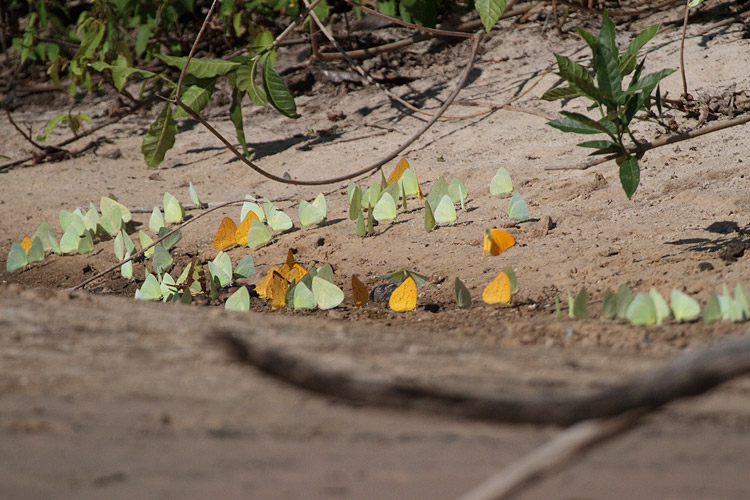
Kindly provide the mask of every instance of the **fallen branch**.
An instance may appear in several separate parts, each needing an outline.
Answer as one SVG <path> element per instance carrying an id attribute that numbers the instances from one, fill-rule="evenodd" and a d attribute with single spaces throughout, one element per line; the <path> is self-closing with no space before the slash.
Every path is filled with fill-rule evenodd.
<path id="1" fill-rule="evenodd" d="M 574 425 L 559 434 L 475 488 L 461 496 L 458 500 L 504 500 L 519 492 L 524 486 L 558 469 L 585 451 L 622 433 L 636 425 L 647 412 L 643 411 L 634 411 L 615 418 L 604 420 L 587 420 Z"/>
<path id="2" fill-rule="evenodd" d="M 634 147 L 628 148 L 628 154 L 639 156 L 649 150 L 702 136 L 711 133 L 750 122 L 750 113 L 730 120 L 723 121 L 698 129 L 667 137 L 651 142 L 643 142 Z M 545 170 L 585 170 L 592 167 L 623 156 L 622 154 L 611 154 L 584 164 L 575 166 L 559 166 L 545 167 Z"/>
<path id="3" fill-rule="evenodd" d="M 587 393 L 557 396 L 517 397 L 497 391 L 479 392 L 471 388 L 453 388 L 364 371 L 360 365 L 354 364 L 344 369 L 321 364 L 318 359 L 298 355 L 276 345 L 269 344 L 256 334 L 219 330 L 219 334 L 244 362 L 296 386 L 353 402 L 403 409 L 418 409 L 426 412 L 459 416 L 496 422 L 567 425 L 586 420 L 613 417 L 635 409 L 654 410 L 674 400 L 701 394 L 725 382 L 750 372 L 750 333 L 716 347 L 709 347 L 685 354 L 662 367 L 604 389 Z"/>

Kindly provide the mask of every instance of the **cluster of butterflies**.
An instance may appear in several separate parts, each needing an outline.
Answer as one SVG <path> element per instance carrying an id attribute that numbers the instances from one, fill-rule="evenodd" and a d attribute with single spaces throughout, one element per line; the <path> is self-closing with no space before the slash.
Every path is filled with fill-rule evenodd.
<path id="1" fill-rule="evenodd" d="M 296 261 L 292 250 L 290 248 L 284 265 L 273 265 L 255 285 L 254 290 L 257 296 L 270 302 L 272 310 L 286 308 L 297 309 L 330 309 L 339 306 L 345 299 L 344 291 L 335 284 L 333 268 L 327 263 L 308 271 Z M 380 276 L 389 282 L 398 285 L 389 292 L 388 303 L 390 309 L 399 312 L 414 311 L 417 307 L 418 287 L 426 284 L 427 277 L 410 270 L 400 270 Z M 489 304 L 509 304 L 512 295 L 519 290 L 515 274 L 511 268 L 507 268 L 485 287 L 482 295 L 483 301 Z M 496 229 L 488 230 L 485 237 L 484 252 L 493 255 L 498 255 L 515 244 L 515 240 L 509 233 Z M 250 291 L 244 286 L 240 286 L 225 302 L 225 309 L 237 311 L 248 311 L 250 306 Z M 366 285 L 355 275 L 351 276 L 351 285 L 354 307 L 362 307 L 368 303 L 370 295 Z M 459 278 L 455 279 L 455 297 L 458 308 L 465 308 L 471 305 L 471 295 Z M 209 262 L 209 268 L 212 275 L 216 273 Z M 228 281 L 217 283 L 221 286 L 229 285 Z M 231 271 L 231 262 L 227 262 L 227 269 Z"/>
<path id="2" fill-rule="evenodd" d="M 698 319 L 701 314 L 701 308 L 698 302 L 687 294 L 676 289 L 671 291 L 669 304 L 653 286 L 648 293 L 638 293 L 634 296 L 626 286 L 621 286 L 616 293 L 609 289 L 604 292 L 602 303 L 602 319 L 612 321 L 618 320 L 627 321 L 634 325 L 661 325 L 665 319 L 672 317 L 678 322 L 686 322 Z M 743 284 L 737 283 L 733 296 L 724 284 L 722 294 L 711 294 L 703 310 L 703 319 L 707 324 L 718 321 L 741 322 L 750 320 L 750 294 Z M 575 298 L 568 291 L 568 314 L 571 319 L 584 319 L 587 315 L 587 295 L 584 287 Z M 556 297 L 556 315 L 561 318 L 560 300 Z"/>

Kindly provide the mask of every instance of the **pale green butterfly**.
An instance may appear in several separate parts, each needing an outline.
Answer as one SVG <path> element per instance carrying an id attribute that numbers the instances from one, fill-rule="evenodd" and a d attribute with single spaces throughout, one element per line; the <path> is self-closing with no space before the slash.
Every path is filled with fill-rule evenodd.
<path id="1" fill-rule="evenodd" d="M 656 323 L 657 319 L 657 314 L 654 302 L 650 296 L 642 293 L 638 293 L 627 309 L 626 315 L 626 319 L 636 326 L 647 325 L 652 325 Z"/>
<path id="2" fill-rule="evenodd" d="M 383 195 L 372 210 L 373 210 L 373 216 L 376 220 L 380 221 L 393 219 L 397 216 L 396 208 L 396 204 L 392 196 L 388 193 L 383 193 Z"/>
<path id="3" fill-rule="evenodd" d="M 432 231 L 436 223 L 434 215 L 431 207 L 429 201 L 425 198 L 425 229 L 428 233 Z"/>
<path id="4" fill-rule="evenodd" d="M 252 219 L 248 235 L 248 247 L 255 249 L 267 243 L 271 240 L 271 235 L 264 223 L 256 219 Z M 269 213 L 269 222 L 272 217 Z"/>
<path id="5" fill-rule="evenodd" d="M 202 287 L 199 276 L 202 271 L 202 267 L 196 263 L 193 263 L 186 266 L 176 281 L 178 285 L 186 282 L 189 276 L 192 274 L 193 280 L 189 287 L 183 294 L 197 294 L 202 291 Z"/>
<path id="6" fill-rule="evenodd" d="M 149 219 L 148 226 L 150 230 L 154 233 L 158 233 L 161 228 L 165 226 L 165 221 L 161 211 L 158 206 L 154 206 L 152 213 Z"/>
<path id="7" fill-rule="evenodd" d="M 374 183 L 362 194 L 361 206 L 371 209 L 376 206 L 380 198 L 381 191 L 381 187 L 379 183 Z"/>
<path id="8" fill-rule="evenodd" d="M 268 223 L 274 231 L 285 231 L 293 227 L 292 219 L 282 211 L 276 208 L 269 200 L 265 199 L 264 204 L 264 209 Z"/>
<path id="9" fill-rule="evenodd" d="M 726 285 L 724 283 L 723 288 L 723 293 L 718 296 L 723 320 L 728 321 L 736 322 L 740 321 L 742 316 L 740 308 L 737 305 L 735 301 L 729 293 Z"/>
<path id="10" fill-rule="evenodd" d="M 317 306 L 317 302 L 313 293 L 305 283 L 301 282 L 296 284 L 294 288 L 292 302 L 294 309 L 313 309 Z M 316 277 L 313 279 L 321 279 Z"/>
<path id="11" fill-rule="evenodd" d="M 163 302 L 167 302 L 173 299 L 176 295 L 178 290 L 175 282 L 169 273 L 165 273 L 162 278 L 161 282 L 159 284 Z"/>
<path id="12" fill-rule="evenodd" d="M 675 320 L 679 322 L 690 321 L 696 318 L 700 315 L 700 306 L 696 300 L 684 293 L 676 289 L 673 289 L 670 298 L 670 307 Z"/>
<path id="13" fill-rule="evenodd" d="M 232 280 L 232 264 L 229 255 L 222 251 L 219 251 L 213 261 L 208 261 L 208 267 L 212 277 L 212 279 L 217 277 L 221 288 L 228 286 Z"/>
<path id="14" fill-rule="evenodd" d="M 153 245 L 153 241 L 151 237 L 147 234 L 141 230 L 139 230 L 139 240 L 142 248 L 144 249 L 152 245 Z M 148 258 L 152 258 L 154 253 L 154 246 L 145 251 L 145 256 Z"/>
<path id="15" fill-rule="evenodd" d="M 44 256 L 44 250 L 40 239 L 38 237 L 34 239 L 27 255 L 21 243 L 13 242 L 6 261 L 6 270 L 11 273 L 23 268 L 30 263 L 43 260 Z"/>
<path id="16" fill-rule="evenodd" d="M 102 214 L 98 221 L 97 232 L 111 236 L 115 235 L 120 231 L 123 226 L 122 215 L 119 209 L 115 206 L 111 206 L 104 212 Z"/>
<path id="17" fill-rule="evenodd" d="M 100 217 L 98 212 L 93 204 L 94 203 L 90 203 L 90 207 L 88 211 L 83 215 L 83 219 L 85 227 L 91 231 L 96 232 Z"/>
<path id="18" fill-rule="evenodd" d="M 65 232 L 72 227 L 73 227 L 77 235 L 81 235 L 87 229 L 81 213 L 77 208 L 73 213 L 62 210 L 60 212 L 60 221 L 63 232 Z"/>
<path id="19" fill-rule="evenodd" d="M 167 192 L 165 192 L 163 198 L 163 202 L 164 218 L 167 223 L 177 223 L 181 222 L 185 215 L 185 211 L 182 205 L 174 196 Z"/>
<path id="20" fill-rule="evenodd" d="M 513 186 L 511 178 L 507 170 L 503 167 L 499 167 L 495 175 L 492 179 L 490 185 L 490 191 L 492 195 L 508 194 L 513 191 Z"/>
<path id="21" fill-rule="evenodd" d="M 133 273 L 133 264 L 132 260 L 129 260 L 120 267 L 121 276 L 127 280 L 132 279 Z M 124 256 L 125 259 L 129 259 L 131 256 L 130 252 L 126 252 Z"/>
<path id="22" fill-rule="evenodd" d="M 411 169 L 412 168 L 407 168 L 402 174 L 398 181 L 401 186 L 403 191 L 406 196 L 413 196 L 419 194 L 419 186 L 417 178 L 415 174 Z"/>
<path id="23" fill-rule="evenodd" d="M 450 196 L 445 194 L 441 199 L 435 210 L 434 215 L 435 222 L 439 224 L 447 224 L 455 222 L 457 217 L 455 208 Z"/>
<path id="24" fill-rule="evenodd" d="M 712 323 L 721 319 L 722 317 L 722 313 L 719 298 L 715 293 L 712 293 L 709 298 L 704 309 L 704 314 L 703 318 L 705 323 Z"/>
<path id="25" fill-rule="evenodd" d="M 389 193 L 397 205 L 401 197 L 402 186 L 398 182 L 394 182 L 389 184 L 386 188 L 382 190 L 380 195 L 381 199 L 384 194 Z"/>
<path id="26" fill-rule="evenodd" d="M 358 236 L 362 237 L 366 236 L 367 232 L 365 226 L 363 214 L 361 210 L 360 210 L 358 214 L 355 229 L 355 231 Z"/>
<path id="27" fill-rule="evenodd" d="M 509 204 L 508 210 L 508 214 L 509 218 L 520 221 L 524 221 L 529 219 L 529 213 L 527 205 L 520 193 L 515 192 L 512 197 Z"/>
<path id="28" fill-rule="evenodd" d="M 457 307 L 460 309 L 468 308 L 471 304 L 471 297 L 469 291 L 459 278 L 456 278 L 454 284 L 454 291 Z"/>
<path id="29" fill-rule="evenodd" d="M 334 283 L 334 274 L 332 266 L 328 263 L 326 263 L 316 269 L 315 268 L 315 272 L 314 276 L 317 276 L 331 283 Z"/>
<path id="30" fill-rule="evenodd" d="M 424 285 L 429 278 L 429 277 L 420 274 L 406 269 L 401 269 L 393 272 L 382 274 L 381 277 L 394 284 L 400 285 L 405 280 L 410 277 L 414 280 L 416 286 L 420 287 Z"/>
<path id="31" fill-rule="evenodd" d="M 587 315 L 587 294 L 584 286 L 579 293 L 574 299 L 569 290 L 568 293 L 568 308 L 569 306 L 568 314 L 571 319 L 585 319 Z"/>
<path id="32" fill-rule="evenodd" d="M 140 288 L 135 291 L 135 300 L 157 300 L 161 299 L 162 295 L 161 289 L 158 281 L 156 277 L 146 271 L 146 274 L 144 282 Z"/>
<path id="33" fill-rule="evenodd" d="M 617 316 L 617 297 L 611 289 L 607 288 L 603 295 L 602 304 L 602 315 L 603 319 L 612 320 Z"/>
<path id="34" fill-rule="evenodd" d="M 617 313 L 616 315 L 619 319 L 624 320 L 626 319 L 626 315 L 627 309 L 632 301 L 633 297 L 632 293 L 627 286 L 622 285 L 618 288 L 616 304 Z"/>
<path id="35" fill-rule="evenodd" d="M 120 214 L 121 221 L 126 223 L 130 221 L 132 217 L 131 213 L 127 207 L 116 200 L 109 197 L 102 197 L 100 200 L 100 210 L 103 216 L 106 216 L 108 212 L 113 211 L 115 208 Z"/>
<path id="36" fill-rule="evenodd" d="M 324 279 L 319 276 L 315 276 L 312 280 L 312 293 L 316 302 L 321 310 L 325 310 L 337 307 L 344 299 L 344 294 L 342 290 L 334 284 Z"/>
<path id="37" fill-rule="evenodd" d="M 512 267 L 508 266 L 503 271 L 507 276 L 510 282 L 511 294 L 516 294 L 519 290 L 518 280 L 516 275 Z"/>
<path id="38" fill-rule="evenodd" d="M 433 185 L 430 191 L 427 196 L 427 200 L 429 201 L 431 206 L 437 207 L 440 202 L 445 195 L 449 195 L 449 190 L 447 182 L 445 178 L 441 176 Z"/>
<path id="39" fill-rule="evenodd" d="M 161 275 L 165 273 L 173 263 L 173 259 L 169 253 L 164 247 L 160 245 L 156 245 L 154 248 L 154 253 L 153 260 L 152 264 L 155 272 L 159 275 Z"/>
<path id="40" fill-rule="evenodd" d="M 196 206 L 200 207 L 203 205 L 202 204 L 199 197 L 197 192 L 192 182 L 189 182 L 189 194 L 190 198 Z"/>
<path id="41" fill-rule="evenodd" d="M 126 252 L 124 239 L 122 235 L 123 235 L 124 231 L 120 231 L 117 235 L 113 241 L 114 251 L 115 256 L 118 261 L 122 261 L 124 258 Z"/>
<path id="42" fill-rule="evenodd" d="M 233 277 L 242 278 L 247 278 L 254 275 L 256 272 L 254 265 L 254 260 L 252 255 L 248 254 L 240 260 L 235 268 L 233 273 Z"/>
<path id="43" fill-rule="evenodd" d="M 75 225 L 71 224 L 65 232 L 60 241 L 60 249 L 63 254 L 67 254 L 76 252 L 83 253 L 87 252 L 79 252 L 82 239 L 82 235 L 84 232 L 90 241 L 91 238 L 89 232 L 85 229 L 80 235 Z M 85 248 L 88 245 L 84 245 Z"/>
<path id="44" fill-rule="evenodd" d="M 748 293 L 742 284 L 738 282 L 735 288 L 735 301 L 741 313 L 743 321 L 750 319 L 750 302 L 748 302 Z"/>
<path id="45" fill-rule="evenodd" d="M 465 201 L 468 195 L 466 188 L 464 184 L 461 180 L 456 177 L 453 177 L 449 186 L 449 194 L 453 203 L 460 203 L 461 209 L 465 211 Z"/>
<path id="46" fill-rule="evenodd" d="M 360 187 L 355 185 L 354 186 L 349 196 L 349 218 L 352 220 L 356 220 L 361 214 L 361 205 L 362 197 Z M 351 182 L 350 185 L 354 185 Z"/>
<path id="47" fill-rule="evenodd" d="M 42 243 L 45 251 L 51 251 L 58 254 L 60 253 L 59 243 L 57 242 L 50 224 L 45 221 L 41 223 L 37 230 L 31 237 L 32 241 L 38 237 Z"/>
<path id="48" fill-rule="evenodd" d="M 656 324 L 660 326 L 665 318 L 669 318 L 670 314 L 670 310 L 669 306 L 666 301 L 660 293 L 653 287 L 649 290 L 649 296 L 650 296 L 654 304 L 656 315 Z"/>
<path id="49" fill-rule="evenodd" d="M 85 254 L 90 252 L 94 250 L 94 245 L 92 237 L 91 232 L 85 230 L 84 235 L 80 237 L 78 245 L 78 254 Z"/>
<path id="50" fill-rule="evenodd" d="M 261 221 L 265 220 L 265 214 L 261 206 L 256 203 L 257 199 L 249 195 L 246 195 L 245 198 L 251 201 L 247 201 L 243 203 L 241 211 L 240 221 L 244 220 L 249 212 L 253 211 Z"/>
<path id="51" fill-rule="evenodd" d="M 327 210 L 325 197 L 321 192 L 311 204 L 305 200 L 301 200 L 299 206 L 299 219 L 302 226 L 308 226 L 321 223 L 327 218 Z"/>
<path id="52" fill-rule="evenodd" d="M 238 290 L 233 293 L 230 297 L 228 297 L 225 303 L 225 310 L 232 311 L 245 312 L 249 311 L 249 302 L 250 298 L 248 290 L 245 286 L 241 286 Z"/>

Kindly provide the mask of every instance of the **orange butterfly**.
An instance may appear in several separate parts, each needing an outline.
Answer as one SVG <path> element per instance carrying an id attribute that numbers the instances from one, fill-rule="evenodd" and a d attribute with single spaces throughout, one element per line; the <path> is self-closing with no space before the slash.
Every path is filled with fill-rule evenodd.
<path id="1" fill-rule="evenodd" d="M 491 255 L 496 256 L 515 245 L 516 242 L 513 236 L 505 231 L 497 229 L 490 229 L 485 231 L 483 249 L 483 256 L 485 256 L 488 251 Z"/>

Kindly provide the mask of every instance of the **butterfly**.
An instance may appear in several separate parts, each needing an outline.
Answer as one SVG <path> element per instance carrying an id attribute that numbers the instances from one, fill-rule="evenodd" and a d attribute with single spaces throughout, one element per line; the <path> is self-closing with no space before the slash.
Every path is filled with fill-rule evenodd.
<path id="1" fill-rule="evenodd" d="M 505 231 L 493 228 L 485 231 L 483 247 L 483 255 L 484 257 L 489 251 L 490 255 L 496 256 L 515 245 L 516 241 L 512 235 Z"/>
<path id="2" fill-rule="evenodd" d="M 417 303 L 417 287 L 413 277 L 407 277 L 392 293 L 389 299 L 389 307 L 396 312 L 402 312 L 415 310 Z"/>
<path id="3" fill-rule="evenodd" d="M 506 304 L 510 303 L 511 297 L 511 283 L 509 278 L 505 272 L 500 272 L 485 288 L 483 291 L 482 296 L 483 301 L 488 304 Z"/>

